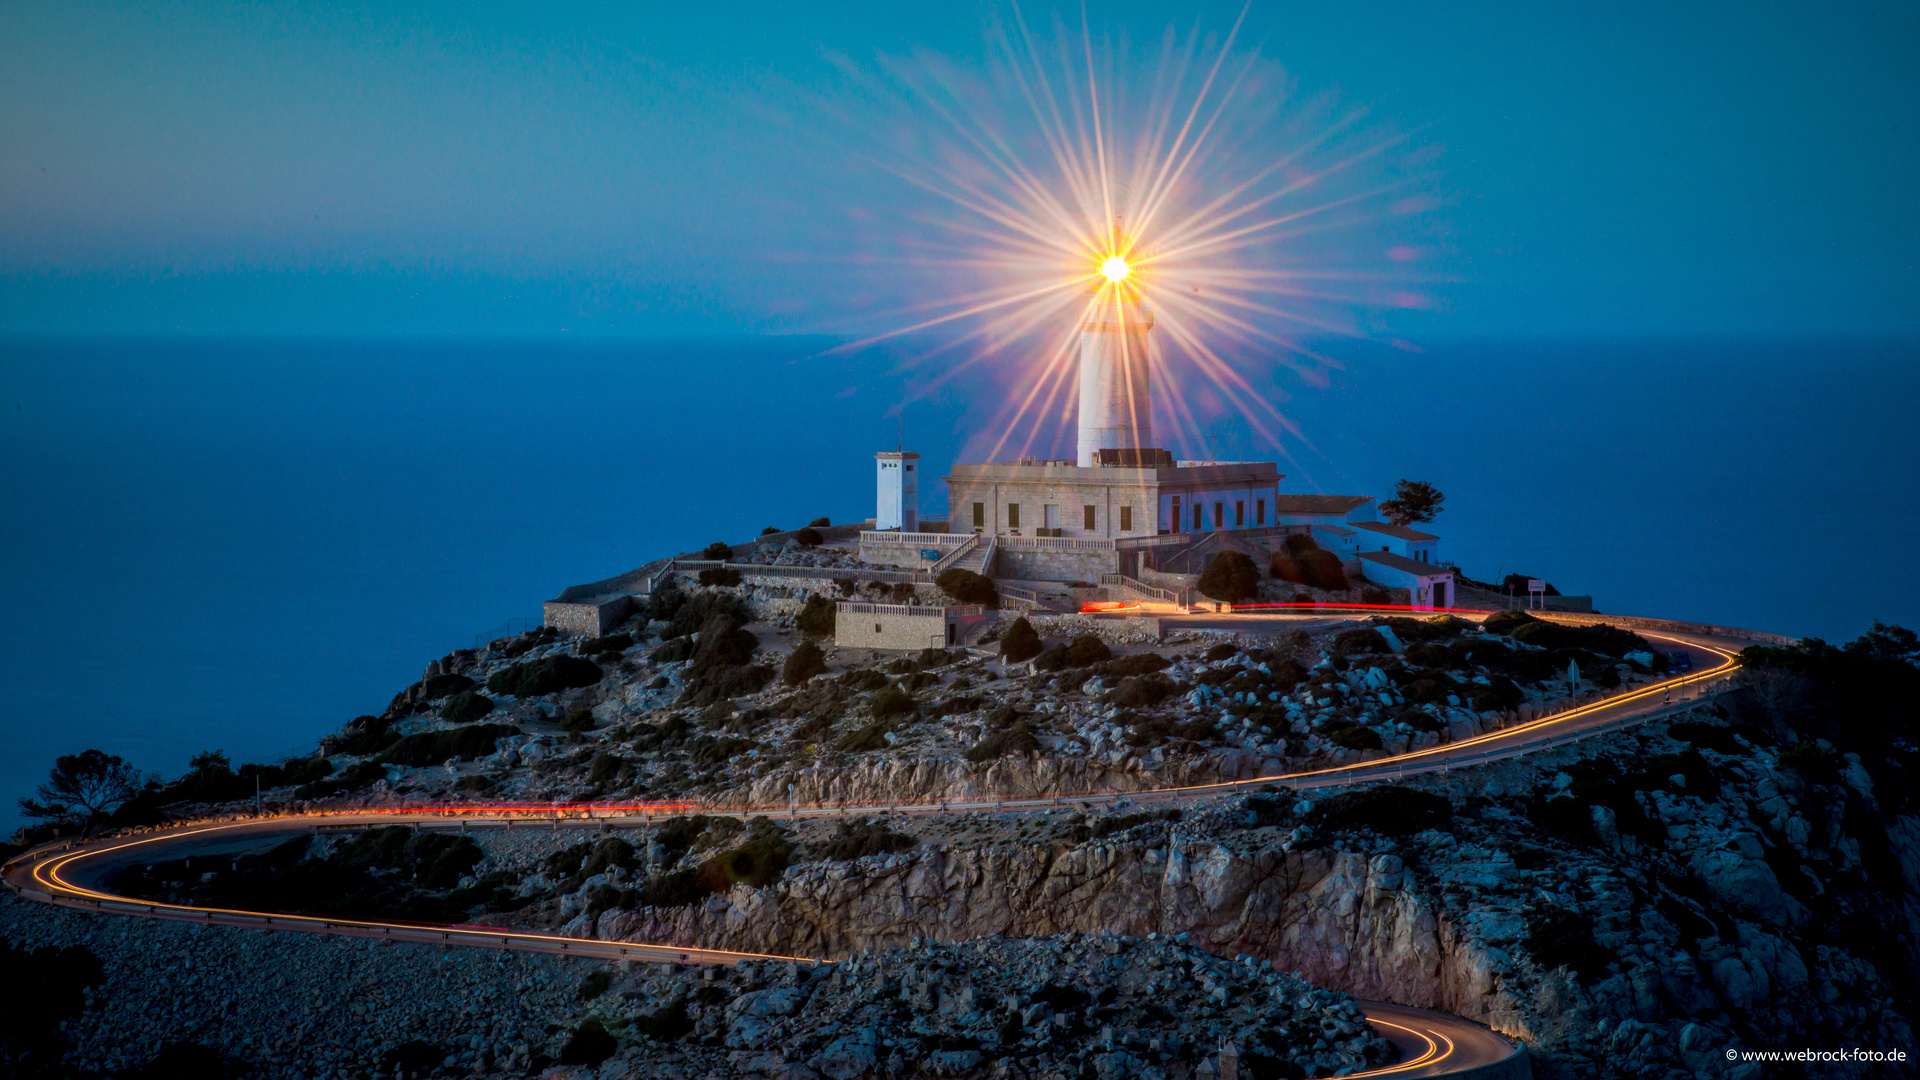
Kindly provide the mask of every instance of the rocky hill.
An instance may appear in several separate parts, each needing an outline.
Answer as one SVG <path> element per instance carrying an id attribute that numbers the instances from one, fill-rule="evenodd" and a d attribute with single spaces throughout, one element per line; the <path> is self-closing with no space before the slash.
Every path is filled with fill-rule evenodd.
<path id="1" fill-rule="evenodd" d="M 608 972 L 587 999 L 551 1008 L 545 1029 L 503 1037 L 437 1018 L 420 1030 L 442 1069 L 519 1076 L 604 1051 L 601 1075 L 984 1075 L 1004 1059 L 1037 1076 L 1187 1075 L 1207 1047 L 1233 1040 L 1251 1075 L 1322 1075 L 1382 1058 L 1383 1047 L 1351 1025 L 1349 995 L 1448 1010 L 1525 1041 L 1541 1077 L 1771 1075 L 1727 1051 L 1853 1046 L 1912 1051 L 1913 974 L 1920 965 L 1920 821 L 1910 800 L 1920 653 L 1912 634 L 1881 626 L 1852 645 L 1752 649 L 1738 687 L 1710 720 L 1659 722 L 1528 757 L 1385 786 L 1303 795 L 1275 788 L 1168 810 L 1061 802 L 1049 813 L 785 819 L 787 801 L 876 803 L 1000 792 L 1123 791 L 1349 761 L 1435 744 L 1505 724 L 1555 699 L 1570 662 L 1600 688 L 1652 679 L 1667 659 L 1631 633 L 1504 616 L 1475 627 L 1448 618 L 1331 625 L 1267 641 L 1201 633 L 1142 643 L 1089 622 L 1035 623 L 1037 648 L 1009 620 L 988 649 L 885 658 L 818 647 L 824 600 L 691 582 L 652 601 L 628 628 L 588 642 L 539 631 L 436 661 L 378 717 L 359 717 L 308 762 L 275 767 L 279 805 L 374 805 L 454 798 L 552 803 L 673 797 L 773 807 L 759 819 L 691 815 L 597 839 L 523 830 L 452 837 L 383 832 L 313 838 L 213 866 L 159 863 L 121 881 L 123 890 L 188 903 L 528 926 L 566 934 L 846 960 L 831 973 L 760 965 L 714 978 L 669 971 Z M 317 1060 L 376 1062 L 397 1043 L 343 1043 L 327 1058 L 271 1053 L 201 1028 L 215 1050 L 287 1076 Z M 213 771 L 146 794 L 121 820 L 202 812 L 233 784 Z M 126 1048 L 81 1051 L 89 1069 L 146 1060 Z M 99 934 L 27 940 L 103 947 Z M 75 1032 L 110 1007 L 97 995 Z M 1807 1075 L 1852 1075 L 1847 1067 L 1812 1065 Z"/>

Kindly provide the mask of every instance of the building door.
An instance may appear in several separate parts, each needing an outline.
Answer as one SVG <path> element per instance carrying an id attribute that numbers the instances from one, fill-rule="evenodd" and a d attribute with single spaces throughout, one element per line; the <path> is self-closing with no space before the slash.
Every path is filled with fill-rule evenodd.
<path id="1" fill-rule="evenodd" d="M 1058 529 L 1060 525 L 1059 506 L 1050 504 L 1043 507 L 1044 521 L 1044 526 L 1049 529 Z"/>
<path id="2" fill-rule="evenodd" d="M 1183 531 L 1184 521 L 1182 513 L 1182 507 L 1181 496 L 1171 496 L 1171 524 L 1173 533 Z"/>

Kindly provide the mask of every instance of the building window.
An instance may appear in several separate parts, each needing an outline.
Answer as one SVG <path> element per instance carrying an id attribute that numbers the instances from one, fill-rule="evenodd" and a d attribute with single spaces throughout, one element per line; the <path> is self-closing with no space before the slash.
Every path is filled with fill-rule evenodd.
<path id="1" fill-rule="evenodd" d="M 1197 503 L 1193 505 L 1193 529 L 1200 530 L 1204 528 L 1203 511 L 1202 505 Z"/>
<path id="2" fill-rule="evenodd" d="M 1223 502 L 1219 501 L 1215 501 L 1213 505 L 1213 521 L 1215 530 L 1222 529 L 1224 520 Z"/>
<path id="3" fill-rule="evenodd" d="M 1260 526 L 1265 526 L 1265 500 L 1264 498 L 1256 500 L 1256 508 L 1255 525 Z"/>
<path id="4" fill-rule="evenodd" d="M 883 634 L 883 629 L 881 624 L 877 623 L 876 622 L 874 631 L 876 635 Z"/>
<path id="5" fill-rule="evenodd" d="M 914 466 L 911 464 L 906 464 L 905 467 L 905 471 L 914 471 Z"/>
<path id="6" fill-rule="evenodd" d="M 1019 504 L 1008 504 L 1008 527 L 1016 529 L 1020 527 L 1020 508 Z"/>
<path id="7" fill-rule="evenodd" d="M 1084 529 L 1087 531 L 1092 531 L 1096 529 L 1096 507 L 1093 505 L 1084 505 Z"/>
<path id="8" fill-rule="evenodd" d="M 1172 496 L 1171 501 L 1171 529 L 1178 532 L 1183 526 L 1184 520 L 1182 512 L 1182 505 L 1180 496 Z"/>
<path id="9" fill-rule="evenodd" d="M 1132 530 L 1132 507 L 1129 505 L 1123 505 L 1120 509 L 1120 530 L 1124 532 Z"/>
<path id="10" fill-rule="evenodd" d="M 985 523 L 984 518 L 984 504 L 980 502 L 976 502 L 972 503 L 973 524 L 975 528 L 983 528 Z"/>
<path id="11" fill-rule="evenodd" d="M 1235 507 L 1234 524 L 1236 528 L 1244 527 L 1245 521 L 1245 505 L 1243 500 L 1235 500 Z"/>

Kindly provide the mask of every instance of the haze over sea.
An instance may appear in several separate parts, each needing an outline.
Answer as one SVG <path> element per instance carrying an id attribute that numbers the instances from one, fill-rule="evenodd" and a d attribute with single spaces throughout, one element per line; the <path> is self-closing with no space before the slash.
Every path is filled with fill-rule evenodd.
<path id="1" fill-rule="evenodd" d="M 873 514 L 872 453 L 895 445 L 890 407 L 919 379 L 884 356 L 819 359 L 819 338 L 575 339 L 571 338 L 0 338 L 0 555 L 7 567 L 0 635 L 0 788 L 8 817 L 56 756 L 94 745 L 171 776 L 203 748 L 258 761 L 303 750 L 356 714 L 377 712 L 432 659 L 516 618 L 537 618 L 544 597 L 661 556 L 826 516 L 846 522 Z M 1312 445 L 1289 444 L 1284 490 L 1387 494 L 1398 477 L 1429 479 L 1447 493 L 1442 554 L 1480 580 L 1519 570 L 1592 597 L 1601 612 L 1658 615 L 1847 641 L 1876 619 L 1920 626 L 1920 481 L 1916 481 L 1920 345 L 1909 340 L 1448 340 L 1416 352 L 1352 347 L 1324 390 L 1291 385 L 1287 407 Z M 906 441 L 937 478 L 983 424 L 982 387 L 962 385 L 906 408 Z M 1180 456 L 1274 457 L 1239 425 L 1220 426 L 1218 448 L 1174 447 Z M 922 509 L 940 512 L 945 492 L 929 483 Z"/>

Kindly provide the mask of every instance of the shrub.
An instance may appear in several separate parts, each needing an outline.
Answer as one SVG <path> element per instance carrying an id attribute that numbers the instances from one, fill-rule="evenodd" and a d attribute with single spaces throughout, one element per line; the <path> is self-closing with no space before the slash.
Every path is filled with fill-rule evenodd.
<path id="1" fill-rule="evenodd" d="M 1508 635 L 1521 626 L 1542 621 L 1523 611 L 1496 611 L 1486 617 L 1482 624 L 1483 629 L 1490 633 Z"/>
<path id="2" fill-rule="evenodd" d="M 1030 622 L 1023 616 L 1016 619 L 1003 636 L 1001 642 L 1001 658 L 1008 663 L 1018 663 L 1037 657 L 1044 649 L 1043 643 Z"/>
<path id="3" fill-rule="evenodd" d="M 836 861 L 847 861 L 867 856 L 910 850 L 919 842 L 912 836 L 895 832 L 884 822 L 874 818 L 853 822 L 841 821 L 833 838 L 816 845 L 819 858 Z"/>
<path id="4" fill-rule="evenodd" d="M 1411 710 L 1402 714 L 1398 719 L 1410 727 L 1419 731 L 1435 733 L 1445 730 L 1445 726 L 1437 719 L 1430 714 L 1422 710 Z"/>
<path id="5" fill-rule="evenodd" d="M 1024 722 L 1016 722 L 1012 726 L 988 735 L 964 754 L 970 762 L 979 763 L 999 758 L 1010 753 L 1029 755 L 1039 752 L 1040 746 L 1030 727 Z"/>
<path id="6" fill-rule="evenodd" d="M 631 633 L 622 632 L 589 639 L 581 644 L 578 651 L 583 655 L 596 655 L 604 653 L 620 653 L 632 647 L 636 641 Z"/>
<path id="7" fill-rule="evenodd" d="M 1618 958 L 1595 939 L 1595 921 L 1581 913 L 1556 907 L 1531 913 L 1523 945 L 1543 969 L 1566 967 L 1577 975 L 1580 982 L 1590 985 L 1609 976 L 1608 964 Z"/>
<path id="8" fill-rule="evenodd" d="M 774 526 L 770 525 L 762 528 L 760 535 L 764 536 L 778 533 L 780 530 Z"/>
<path id="9" fill-rule="evenodd" d="M 831 523 L 829 517 L 825 516 L 821 516 L 810 522 L 808 527 L 813 528 L 823 528 L 830 527 Z"/>
<path id="10" fill-rule="evenodd" d="M 1321 830 L 1370 829 L 1388 835 L 1404 835 L 1443 826 L 1451 820 L 1452 808 L 1448 800 L 1439 795 L 1397 785 L 1385 785 L 1337 794 L 1317 802 L 1308 815 L 1308 823 Z"/>
<path id="11" fill-rule="evenodd" d="M 518 727 L 504 724 L 476 724 L 444 731 L 415 734 L 399 739 L 379 760 L 384 763 L 417 767 L 437 765 L 452 757 L 471 759 L 493 754 L 499 738 L 522 733 Z"/>
<path id="12" fill-rule="evenodd" d="M 591 732 L 595 726 L 594 718 L 591 710 L 586 708 L 577 708 L 569 711 L 558 724 L 561 730 L 568 732 Z"/>
<path id="13" fill-rule="evenodd" d="M 597 1066 L 612 1056 L 619 1048 L 618 1040 L 607 1031 L 599 1019 L 590 1017 L 574 1030 L 561 1052 L 559 1060 L 562 1065 Z"/>
<path id="14" fill-rule="evenodd" d="M 1203 659 L 1207 662 L 1216 662 L 1230 658 L 1239 652 L 1239 647 L 1231 642 L 1221 642 L 1210 647 L 1203 655 Z"/>
<path id="15" fill-rule="evenodd" d="M 823 650 L 812 642 L 803 640 L 795 648 L 783 666 L 782 679 L 787 685 L 798 687 L 815 675 L 822 674 L 828 670 Z"/>
<path id="16" fill-rule="evenodd" d="M 726 567 L 701 569 L 697 575 L 698 583 L 703 586 L 718 587 L 732 587 L 737 586 L 741 583 L 742 577 L 739 571 Z"/>
<path id="17" fill-rule="evenodd" d="M 836 603 L 817 593 L 809 597 L 801 612 L 796 616 L 796 626 L 804 633 L 818 637 L 832 636 L 835 631 Z"/>
<path id="18" fill-rule="evenodd" d="M 824 542 L 824 536 L 813 527 L 806 527 L 797 531 L 793 539 L 797 543 L 804 548 L 811 548 L 819 546 Z"/>
<path id="19" fill-rule="evenodd" d="M 1229 550 L 1219 552 L 1210 558 L 1196 586 L 1200 592 L 1217 600 L 1229 602 L 1240 602 L 1258 594 L 1259 572 L 1252 559 L 1243 553 Z"/>
<path id="20" fill-rule="evenodd" d="M 870 707 L 871 715 L 876 719 L 882 719 L 914 712 L 917 707 L 912 697 L 898 685 L 888 685 L 873 696 Z"/>
<path id="21" fill-rule="evenodd" d="M 1820 748 L 1809 742 L 1802 742 L 1780 752 L 1778 758 L 1779 767 L 1792 771 L 1809 782 L 1818 783 L 1828 782 L 1838 776 L 1843 764 L 1839 755 L 1830 750 Z"/>
<path id="22" fill-rule="evenodd" d="M 1319 546 L 1310 533 L 1291 533 L 1285 538 L 1283 549 L 1287 554 L 1296 556 L 1308 551 L 1319 550 Z"/>
<path id="23" fill-rule="evenodd" d="M 1326 730 L 1327 738 L 1337 746 L 1350 750 L 1374 750 L 1383 748 L 1383 741 L 1378 732 L 1371 728 L 1361 725 L 1348 723 L 1330 724 Z"/>
<path id="24" fill-rule="evenodd" d="M 603 675 L 601 668 L 589 660 L 562 654 L 527 663 L 514 665 L 490 676 L 486 688 L 493 693 L 521 697 L 538 697 L 560 692 L 564 690 L 592 685 L 600 681 Z"/>
<path id="25" fill-rule="evenodd" d="M 1331 552 L 1318 549 L 1302 553 L 1296 557 L 1303 576 L 1303 583 L 1316 588 L 1327 590 L 1343 590 L 1351 587 L 1338 556 Z"/>
<path id="26" fill-rule="evenodd" d="M 1604 623 L 1595 625 L 1575 625 L 1532 619 L 1512 629 L 1511 638 L 1544 649 L 1580 649 L 1617 658 L 1633 651 L 1657 652 L 1650 643 L 1636 634 Z"/>
<path id="27" fill-rule="evenodd" d="M 998 593 L 991 579 L 978 573 L 959 567 L 950 567 L 938 576 L 936 583 L 941 590 L 962 603 L 985 605 L 990 608 L 998 607 Z"/>
<path id="28" fill-rule="evenodd" d="M 892 584 L 889 590 L 891 602 L 898 604 L 907 604 L 915 598 L 915 587 L 909 582 L 898 582 Z"/>
<path id="29" fill-rule="evenodd" d="M 498 791 L 499 783 L 491 777 L 476 774 L 462 777 L 454 784 L 454 791 L 484 796 Z"/>
<path id="30" fill-rule="evenodd" d="M 672 638 L 652 651 L 648 658 L 654 663 L 672 663 L 681 662 L 691 659 L 697 648 L 697 640 L 692 637 Z"/>
<path id="31" fill-rule="evenodd" d="M 724 542 L 716 541 L 706 546 L 702 552 L 702 558 L 706 560 L 725 562 L 731 558 L 732 552 L 731 546 Z"/>
<path id="32" fill-rule="evenodd" d="M 1387 642 L 1377 630 L 1371 627 L 1355 627 L 1341 632 L 1333 640 L 1332 651 L 1335 655 L 1346 656 L 1361 654 L 1378 654 L 1391 652 Z"/>
<path id="33" fill-rule="evenodd" d="M 1174 681 L 1165 675 L 1157 672 L 1139 676 L 1129 676 L 1121 679 L 1113 694 L 1113 701 L 1121 706 L 1138 708 L 1152 706 L 1173 695 L 1176 688 Z"/>
<path id="34" fill-rule="evenodd" d="M 434 676 L 422 681 L 419 699 L 424 700 L 431 700 L 471 689 L 477 685 L 475 681 L 463 675 L 449 673 Z"/>
<path id="35" fill-rule="evenodd" d="M 471 691 L 464 691 L 449 698 L 443 705 L 439 713 L 440 719 L 454 723 L 468 723 L 486 715 L 492 711 L 494 707 L 492 700 L 481 694 Z"/>

